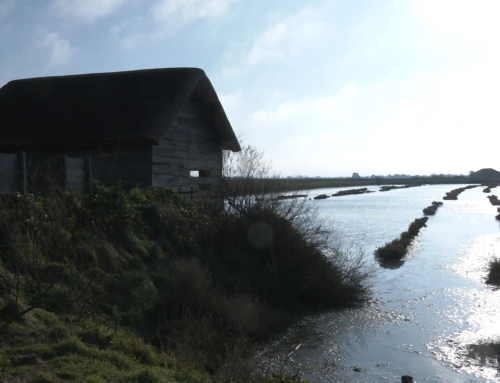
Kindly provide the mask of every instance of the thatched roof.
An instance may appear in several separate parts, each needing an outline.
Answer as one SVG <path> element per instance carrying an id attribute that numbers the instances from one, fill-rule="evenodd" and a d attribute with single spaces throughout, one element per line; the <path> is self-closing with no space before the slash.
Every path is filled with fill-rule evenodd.
<path id="1" fill-rule="evenodd" d="M 0 149 L 9 148 L 29 148 L 45 146 L 89 145 L 120 141 L 125 142 L 147 142 L 158 143 L 189 99 L 194 98 L 208 106 L 211 123 L 220 135 L 223 149 L 239 151 L 240 146 L 214 89 L 210 81 L 203 70 L 194 68 L 169 68 L 120 72 L 76 75 L 27 79 L 11 81 L 0 89 Z"/>

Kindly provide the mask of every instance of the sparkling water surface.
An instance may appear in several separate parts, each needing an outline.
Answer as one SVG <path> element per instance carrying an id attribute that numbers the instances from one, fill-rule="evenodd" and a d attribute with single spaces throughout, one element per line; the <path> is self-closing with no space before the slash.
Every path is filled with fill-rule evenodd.
<path id="1" fill-rule="evenodd" d="M 422 210 L 433 201 L 441 201 L 446 192 L 467 185 L 428 185 L 379 193 L 379 186 L 366 186 L 375 193 L 337 197 L 309 202 L 318 208 L 320 215 L 331 218 L 343 239 L 364 249 L 366 261 L 373 268 L 372 299 L 362 308 L 346 309 L 307 319 L 264 348 L 260 355 L 279 362 L 292 363 L 301 367 L 305 378 L 313 382 L 339 382 L 400 381 L 401 375 L 412 375 L 416 382 L 489 382 L 500 381 L 498 361 L 495 356 L 471 357 L 468 346 L 475 343 L 500 338 L 500 291 L 484 283 L 489 262 L 495 256 L 500 257 L 500 223 L 494 218 L 497 213 L 481 187 L 467 190 L 460 194 L 457 201 L 443 201 L 435 216 L 431 216 L 399 268 L 391 269 L 382 268 L 376 261 L 373 253 L 376 248 L 399 236 L 415 218 L 423 216 Z M 309 193 L 309 198 L 322 194 L 330 195 L 345 188 L 316 189 Z M 493 195 L 499 189 L 492 189 Z"/>

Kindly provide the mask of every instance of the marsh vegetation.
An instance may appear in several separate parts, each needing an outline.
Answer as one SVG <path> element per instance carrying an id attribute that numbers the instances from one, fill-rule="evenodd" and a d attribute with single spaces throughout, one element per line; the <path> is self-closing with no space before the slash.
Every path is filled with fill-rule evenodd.
<path id="1" fill-rule="evenodd" d="M 423 186 L 420 184 L 406 184 L 408 185 L 398 186 L 392 185 L 386 186 L 382 186 L 379 191 L 382 192 L 384 192 L 396 189 L 403 189 L 407 188 Z"/>
<path id="2" fill-rule="evenodd" d="M 443 205 L 443 202 L 441 202 L 433 201 L 429 206 L 423 209 L 423 213 L 426 215 L 435 215 L 436 212 L 439 207 Z"/>
<path id="3" fill-rule="evenodd" d="M 429 217 L 425 217 L 421 218 L 418 218 L 413 221 L 408 228 L 408 230 L 404 232 L 396 239 L 392 241 L 387 243 L 383 246 L 376 249 L 375 253 L 378 258 L 385 261 L 397 261 L 405 256 L 412 241 L 419 233 L 422 228 L 426 226 L 426 223 Z"/>
<path id="4" fill-rule="evenodd" d="M 307 313 L 352 305 L 364 299 L 368 292 L 363 285 L 367 277 L 358 255 L 344 252 L 334 244 L 329 225 L 316 219 L 315 212 L 302 200 L 260 199 L 243 194 L 230 196 L 225 209 L 209 202 L 187 200 L 169 188 L 124 190 L 119 183 L 109 188 L 95 183 L 93 195 L 55 191 L 48 195 L 18 195 L 1 199 L 0 234 L 0 366 L 2 377 L 10 380 L 124 382 L 227 382 L 267 382 L 273 376 L 265 368 L 259 369 L 247 361 L 254 345 L 288 326 L 296 317 Z M 288 375 L 287 381 L 299 382 L 299 376 Z M 255 151 L 240 154 L 255 160 Z M 248 182 L 254 180 L 250 171 Z"/>
<path id="5" fill-rule="evenodd" d="M 492 192 L 491 191 L 491 189 L 495 188 L 499 185 L 497 183 L 493 183 L 493 182 L 488 184 L 484 184 L 482 185 L 487 187 L 483 190 L 483 192 L 488 193 Z"/>
<path id="6" fill-rule="evenodd" d="M 487 279 L 487 283 L 495 285 L 500 286 L 500 258 L 495 258 L 490 262 L 489 269 Z"/>
<path id="7" fill-rule="evenodd" d="M 491 205 L 496 206 L 500 206 L 500 202 L 499 198 L 495 195 L 489 195 L 491 196 L 487 196 L 491 204 Z"/>
<path id="8" fill-rule="evenodd" d="M 342 190 L 337 192 L 332 195 L 334 197 L 338 196 L 353 195 L 371 193 L 375 192 L 373 191 L 371 191 L 366 188 L 358 188 L 360 189 L 356 189 Z"/>
<path id="9" fill-rule="evenodd" d="M 458 195 L 465 191 L 465 190 L 477 187 L 478 185 L 470 185 L 465 187 L 454 189 L 451 191 L 446 193 L 446 194 L 443 198 L 443 200 L 456 200 L 458 199 Z"/>

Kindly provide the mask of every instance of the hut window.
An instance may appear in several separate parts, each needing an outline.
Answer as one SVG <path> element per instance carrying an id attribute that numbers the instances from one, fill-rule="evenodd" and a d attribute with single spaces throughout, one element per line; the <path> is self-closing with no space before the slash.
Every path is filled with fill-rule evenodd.
<path id="1" fill-rule="evenodd" d="M 191 170 L 190 173 L 190 177 L 210 177 L 210 171 L 204 170 Z"/>

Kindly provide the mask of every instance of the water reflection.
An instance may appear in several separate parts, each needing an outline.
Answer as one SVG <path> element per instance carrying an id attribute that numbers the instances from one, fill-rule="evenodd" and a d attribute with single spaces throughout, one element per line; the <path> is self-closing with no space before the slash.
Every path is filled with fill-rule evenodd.
<path id="1" fill-rule="evenodd" d="M 369 265 L 382 266 L 373 278 L 373 299 L 365 307 L 322 315 L 309 322 L 302 328 L 291 329 L 284 337 L 269 345 L 263 354 L 277 363 L 278 355 L 301 366 L 304 377 L 312 381 L 398 381 L 402 375 L 413 375 L 417 381 L 442 382 L 498 381 L 499 375 L 491 348 L 475 346 L 488 344 L 500 333 L 500 292 L 484 284 L 489 259 L 500 251 L 500 235 L 498 225 L 494 218 L 497 213 L 480 188 L 465 190 L 456 201 L 447 201 L 427 223 L 427 228 L 421 232 L 400 264 L 382 264 L 372 255 L 376 248 L 397 237 L 415 218 L 422 215 L 422 209 L 433 201 L 440 200 L 443 194 L 462 185 L 438 185 L 392 191 L 388 193 L 372 193 L 310 202 L 320 209 L 322 215 L 334 218 L 336 225 L 342 228 L 343 238 L 363 246 Z M 318 190 L 318 194 L 332 194 L 334 190 Z"/>
<path id="2" fill-rule="evenodd" d="M 402 259 L 391 259 L 381 258 L 380 256 L 376 255 L 375 254 L 375 258 L 381 268 L 390 269 L 394 270 L 399 268 L 406 262 Z"/>

